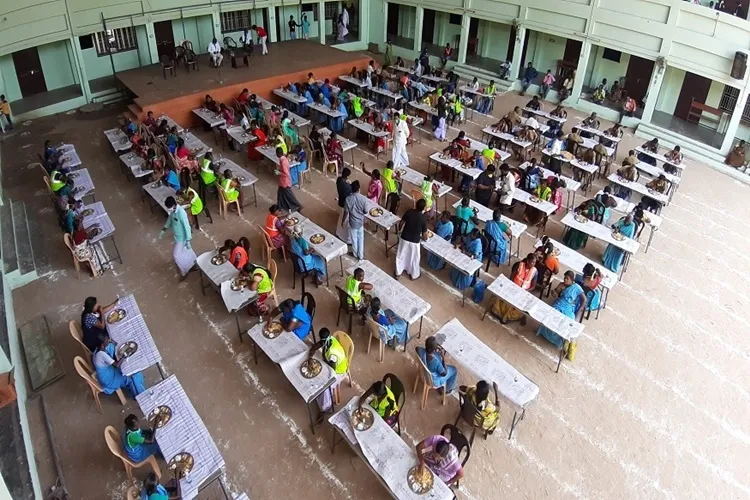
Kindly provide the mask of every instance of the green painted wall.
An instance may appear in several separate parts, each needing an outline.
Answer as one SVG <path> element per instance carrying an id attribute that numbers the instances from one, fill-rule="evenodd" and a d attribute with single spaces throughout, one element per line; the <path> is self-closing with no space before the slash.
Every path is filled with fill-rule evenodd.
<path id="1" fill-rule="evenodd" d="M 527 36 L 531 37 L 527 48 L 526 59 L 524 66 L 525 68 L 527 62 L 532 62 L 534 67 L 541 73 L 545 73 L 549 68 L 554 73 L 556 72 L 557 64 L 563 57 L 567 39 L 563 37 L 535 31 L 530 31 Z"/>
<path id="2" fill-rule="evenodd" d="M 148 41 L 145 26 L 139 26 L 135 28 L 138 42 L 138 51 L 134 50 L 113 54 L 114 65 L 117 72 L 123 71 L 150 64 L 150 56 L 148 46 Z M 81 50 L 83 57 L 86 76 L 89 81 L 107 76 L 112 75 L 112 66 L 109 56 L 98 56 L 95 48 Z M 139 66 L 139 52 L 141 64 Z"/>
<path id="3" fill-rule="evenodd" d="M 73 68 L 69 53 L 67 40 L 43 45 L 38 47 L 38 53 L 45 79 L 47 90 L 52 90 L 76 84 L 75 72 Z"/>
<path id="4" fill-rule="evenodd" d="M 211 16 L 200 16 L 174 20 L 172 22 L 174 39 L 176 44 L 180 44 L 184 40 L 191 40 L 195 53 L 202 54 L 207 53 L 207 48 L 209 44 L 214 36 L 213 25 L 213 20 Z M 221 37 L 221 33 L 217 32 L 216 37 Z"/>
<path id="5" fill-rule="evenodd" d="M 599 46 L 592 47 L 586 70 L 584 82 L 584 86 L 592 88 L 596 87 L 606 77 L 608 88 L 612 85 L 613 82 L 625 76 L 631 55 L 622 52 L 619 63 L 602 57 L 605 49 Z"/>
<path id="6" fill-rule="evenodd" d="M 479 19 L 477 37 L 479 40 L 478 51 L 478 55 L 489 58 L 501 61 L 506 61 L 511 27 L 511 25 L 493 22 Z"/>
<path id="7" fill-rule="evenodd" d="M 454 47 L 458 47 L 458 44 L 456 43 L 457 37 L 461 32 L 461 24 L 454 24 L 450 23 L 450 13 L 437 11 L 435 15 L 435 28 L 432 43 L 444 48 L 446 43 L 450 43 Z"/>
<path id="8" fill-rule="evenodd" d="M 12 57 L 12 55 L 8 55 L 0 57 L 0 75 L 2 78 L 0 81 L 0 94 L 5 94 L 8 101 L 11 102 L 22 98 L 22 96 L 16 75 L 15 68 Z"/>
<path id="9" fill-rule="evenodd" d="M 301 8 L 299 4 L 280 7 L 278 9 L 278 14 L 281 32 L 277 34 L 279 41 L 291 40 L 288 24 L 290 14 L 294 16 L 294 20 L 301 25 Z M 320 23 L 314 19 L 313 12 L 307 11 L 307 18 L 310 23 L 310 28 L 309 35 L 310 39 L 318 39 L 319 35 L 319 29 Z M 298 38 L 302 38 L 302 28 L 297 26 L 296 33 Z M 259 10 L 258 16 L 259 22 L 262 22 L 262 16 Z"/>
<path id="10" fill-rule="evenodd" d="M 685 76 L 686 72 L 683 70 L 668 66 L 666 70 L 657 101 L 655 109 L 669 114 L 673 114 L 676 106 Z"/>

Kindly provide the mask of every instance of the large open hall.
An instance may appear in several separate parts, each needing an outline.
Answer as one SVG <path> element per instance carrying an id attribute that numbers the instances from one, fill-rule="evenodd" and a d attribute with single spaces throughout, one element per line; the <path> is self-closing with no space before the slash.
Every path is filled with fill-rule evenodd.
<path id="1" fill-rule="evenodd" d="M 555 27 L 554 13 L 516 4 L 447 6 L 362 0 L 355 2 L 201 4 L 120 10 L 89 0 L 63 15 L 72 24 L 64 38 L 30 43 L 36 24 L 25 33 L 0 27 L 0 237 L 3 322 L 0 331 L 0 499 L 249 500 L 304 496 L 310 499 L 742 499 L 750 497 L 750 323 L 743 312 L 750 269 L 746 141 L 750 141 L 750 85 L 738 32 L 750 39 L 750 25 L 740 2 L 721 9 L 687 2 L 626 1 L 629 10 L 601 1 Z M 701 64 L 689 62 L 688 32 L 711 38 L 703 19 L 732 28 L 735 40 L 716 35 Z M 624 11 L 638 12 L 670 33 L 614 21 Z M 33 60 L 43 73 L 44 90 L 33 90 Z M 32 15 L 22 10 L 7 13 L 14 27 Z M 70 76 L 51 74 L 67 63 Z M 554 0 L 564 10 L 577 3 Z"/>

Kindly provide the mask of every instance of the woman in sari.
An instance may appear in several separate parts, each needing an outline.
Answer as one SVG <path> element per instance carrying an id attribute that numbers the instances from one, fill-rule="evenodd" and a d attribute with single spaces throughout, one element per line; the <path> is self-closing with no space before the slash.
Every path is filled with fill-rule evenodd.
<path id="1" fill-rule="evenodd" d="M 395 347 L 400 344 L 406 345 L 407 338 L 408 324 L 402 319 L 395 315 L 393 311 L 389 309 L 383 310 L 381 300 L 377 297 L 373 297 L 370 302 L 369 317 L 379 325 L 381 332 L 381 336 L 385 334 L 385 338 L 380 339 L 388 345 Z"/>
<path id="2" fill-rule="evenodd" d="M 100 264 L 101 260 L 101 247 L 97 244 L 91 244 L 88 239 L 88 233 L 83 227 L 81 219 L 77 218 L 74 221 L 74 231 L 71 236 L 73 241 L 73 251 L 79 260 L 88 260 L 93 275 L 98 276 L 102 274 L 103 270 L 109 269 L 109 267 L 103 268 Z"/>
<path id="3" fill-rule="evenodd" d="M 286 110 L 283 112 L 281 124 L 283 134 L 289 137 L 291 141 L 293 147 L 299 146 L 299 136 L 294 126 L 294 122 L 289 117 L 289 112 Z"/>
<path id="4" fill-rule="evenodd" d="M 476 216 L 476 212 L 470 205 L 470 199 L 467 195 L 462 198 L 461 204 L 456 209 L 456 217 L 459 223 L 459 229 L 462 229 L 461 235 L 467 234 L 476 227 L 479 222 Z"/>
<path id="5" fill-rule="evenodd" d="M 262 124 L 265 120 L 265 116 L 262 108 L 257 101 L 251 101 L 249 105 L 250 119 L 258 124 Z"/>
<path id="6" fill-rule="evenodd" d="M 578 250 L 584 247 L 588 239 L 588 234 L 573 228 L 569 228 L 563 239 L 563 244 L 574 250 Z M 575 214 L 583 216 L 590 220 L 596 220 L 597 212 L 596 204 L 591 200 L 587 200 L 576 208 Z"/>
<path id="7" fill-rule="evenodd" d="M 735 168 L 740 168 L 745 167 L 746 159 L 746 144 L 744 140 L 741 140 L 731 151 L 729 155 L 725 158 L 725 164 Z"/>
<path id="8" fill-rule="evenodd" d="M 598 289 L 603 277 L 600 270 L 596 268 L 592 263 L 586 263 L 583 269 L 583 273 L 575 276 L 575 282 L 582 287 L 587 299 L 587 305 L 586 309 L 593 312 L 599 308 L 601 299 L 601 291 Z"/>
<path id="9" fill-rule="evenodd" d="M 235 118 L 234 111 L 223 103 L 221 103 L 220 108 L 220 114 L 221 118 L 225 120 L 227 126 L 231 126 L 235 122 Z"/>
<path id="10" fill-rule="evenodd" d="M 417 353 L 431 375 L 435 386 L 438 387 L 438 392 L 442 395 L 442 386 L 445 384 L 448 395 L 456 388 L 457 370 L 455 366 L 445 364 L 445 352 L 439 345 L 436 337 L 431 336 L 426 339 L 424 348 L 420 347 L 416 348 Z"/>
<path id="11" fill-rule="evenodd" d="M 483 261 L 483 249 L 478 228 L 473 228 L 469 234 L 463 236 L 460 246 L 464 253 L 481 262 Z M 474 284 L 475 280 L 475 276 L 466 274 L 454 267 L 451 270 L 451 278 L 455 287 L 460 291 Z"/>
<path id="12" fill-rule="evenodd" d="M 330 127 L 333 132 L 340 132 L 343 128 L 343 123 L 347 120 L 348 116 L 348 112 L 344 103 L 340 98 L 336 98 L 332 107 L 334 109 L 343 115 L 335 118 L 331 118 L 330 123 Z"/>
<path id="13" fill-rule="evenodd" d="M 198 163 L 194 155 L 185 145 L 184 139 L 180 138 L 178 143 L 178 147 L 175 156 L 177 166 L 180 170 L 187 168 L 190 172 L 194 172 L 198 170 Z"/>
<path id="14" fill-rule="evenodd" d="M 510 277 L 513 282 L 524 290 L 529 291 L 535 288 L 537 279 L 536 256 L 532 253 L 526 256 L 526 258 L 518 262 L 513 266 Z M 526 317 L 523 311 L 519 310 L 508 302 L 498 297 L 492 307 L 492 312 L 499 318 L 501 323 L 505 324 L 511 321 L 519 321 L 523 327 L 526 323 Z"/>
<path id="15" fill-rule="evenodd" d="M 490 384 L 482 379 L 474 386 L 461 386 L 459 389 L 466 399 L 472 403 L 479 412 L 475 417 L 474 426 L 480 426 L 486 432 L 485 435 L 493 433 L 499 422 L 500 413 L 498 408 L 499 404 L 498 391 L 497 385 L 493 382 L 492 386 L 494 389 L 495 402 L 493 403 L 489 396 L 490 394 Z"/>
<path id="16" fill-rule="evenodd" d="M 611 244 L 609 244 L 604 252 L 603 259 L 604 266 L 611 271 L 618 272 L 624 259 L 625 253 L 623 250 Z M 612 226 L 613 232 L 622 234 L 625 237 L 633 239 L 636 231 L 636 224 L 634 223 L 632 214 L 628 214 L 626 217 L 622 218 Z"/>
<path id="17" fill-rule="evenodd" d="M 368 187 L 368 191 L 366 197 L 375 203 L 378 204 L 383 189 L 383 185 L 381 179 L 380 172 L 375 168 L 372 172 L 367 172 L 364 166 L 364 162 L 361 162 L 361 166 L 363 170 L 366 174 L 370 173 L 370 179 Z"/>
<path id="18" fill-rule="evenodd" d="M 535 226 L 543 220 L 545 214 L 540 210 L 530 205 L 527 205 L 523 217 L 524 221 L 531 226 Z M 542 179 L 540 183 L 533 192 L 533 196 L 535 196 L 542 201 L 550 201 L 552 190 L 549 186 L 549 183 L 547 179 Z"/>
<path id="19" fill-rule="evenodd" d="M 563 193 L 566 187 L 565 181 L 556 177 L 550 179 L 550 186 L 552 190 L 552 193 L 549 201 L 553 203 L 557 207 L 555 214 L 562 208 L 563 198 Z"/>
<path id="20" fill-rule="evenodd" d="M 447 486 L 451 486 L 462 478 L 464 474 L 458 450 L 455 445 L 451 444 L 448 439 L 441 435 L 434 435 L 422 441 L 416 445 L 416 452 L 420 467 L 426 466 L 442 480 Z"/>
<path id="21" fill-rule="evenodd" d="M 537 275 L 542 276 L 544 272 L 548 271 L 555 275 L 559 274 L 559 252 L 555 248 L 549 237 L 545 235 L 539 242 L 534 252 L 537 258 Z"/>
<path id="22" fill-rule="evenodd" d="M 512 238 L 512 234 L 509 225 L 502 221 L 501 211 L 497 209 L 493 211 L 493 219 L 485 223 L 485 233 L 492 238 L 489 245 L 489 249 L 492 261 L 496 264 L 500 265 L 508 261 L 508 244 Z"/>
<path id="23" fill-rule="evenodd" d="M 116 344 L 109 337 L 106 333 L 100 333 L 98 338 L 99 344 L 98 348 L 93 352 L 93 362 L 96 373 L 97 379 L 105 394 L 112 394 L 121 389 L 127 389 L 132 396 L 136 396 L 145 390 L 143 374 L 139 372 L 131 376 L 125 376 L 119 367 L 126 358 L 122 357 L 116 360 Z"/>
<path id="24" fill-rule="evenodd" d="M 344 167 L 343 148 L 340 142 L 336 133 L 332 131 L 325 146 L 325 152 L 329 160 L 337 162 L 339 170 Z"/>
<path id="25" fill-rule="evenodd" d="M 564 281 L 559 285 L 555 291 L 559 297 L 552 303 L 552 307 L 566 316 L 575 320 L 576 316 L 578 312 L 584 310 L 586 306 L 586 296 L 581 286 L 575 282 L 575 274 L 571 271 L 567 271 L 564 276 Z M 543 325 L 540 325 L 536 334 L 543 337 L 553 344 L 559 349 L 563 349 L 567 341 L 550 329 Z"/>
<path id="26" fill-rule="evenodd" d="M 435 225 L 434 230 L 435 235 L 447 241 L 450 241 L 453 235 L 454 230 L 454 226 L 452 221 L 450 212 L 444 210 L 440 215 Z M 443 259 L 437 255 L 428 252 L 428 266 L 432 269 L 439 270 L 445 268 L 445 263 Z"/>
<path id="27" fill-rule="evenodd" d="M 256 149 L 267 144 L 267 135 L 259 126 L 257 121 L 253 120 L 250 124 L 250 133 L 256 137 L 256 140 L 248 143 L 247 152 L 248 159 L 256 161 L 261 160 L 265 157 Z"/>
<path id="28" fill-rule="evenodd" d="M 321 256 L 314 254 L 309 242 L 303 238 L 303 229 L 296 225 L 292 233 L 291 244 L 291 253 L 299 257 L 303 264 L 306 271 L 315 273 L 316 280 L 318 285 L 322 284 L 326 275 L 326 268 L 324 259 Z"/>

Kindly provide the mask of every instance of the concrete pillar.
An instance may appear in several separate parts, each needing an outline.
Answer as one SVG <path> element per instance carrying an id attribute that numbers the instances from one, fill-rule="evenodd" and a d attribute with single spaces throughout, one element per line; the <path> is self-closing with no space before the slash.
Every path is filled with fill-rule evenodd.
<path id="1" fill-rule="evenodd" d="M 220 44 L 223 43 L 221 35 L 222 34 L 221 27 L 221 23 L 220 14 L 217 7 L 212 13 L 212 19 L 213 37 L 217 38 Z"/>
<path id="2" fill-rule="evenodd" d="M 264 27 L 268 33 L 270 43 L 278 42 L 278 35 L 276 27 L 275 6 L 267 7 L 268 13 L 268 22 L 269 26 Z"/>
<path id="3" fill-rule="evenodd" d="M 576 75 L 569 102 L 573 103 L 577 103 L 580 97 L 587 67 L 591 51 L 592 45 L 588 40 L 585 40 L 582 45 L 578 63 L 576 70 Z"/>
<path id="4" fill-rule="evenodd" d="M 422 27 L 424 20 L 424 8 L 420 6 L 416 6 L 416 18 L 414 45 L 413 50 L 418 54 L 421 52 L 422 44 L 421 40 L 422 36 Z"/>
<path id="5" fill-rule="evenodd" d="M 462 21 L 460 37 L 458 51 L 458 64 L 465 64 L 466 60 L 468 44 L 469 35 L 469 31 L 471 18 L 466 12 L 462 17 Z"/>
<path id="6" fill-rule="evenodd" d="M 325 39 L 326 30 L 325 7 L 325 1 L 318 1 L 318 18 L 319 36 L 319 40 L 321 44 L 325 45 L 326 40 Z"/>
<path id="7" fill-rule="evenodd" d="M 370 4 L 369 0 L 359 0 L 359 12 L 357 18 L 360 42 L 370 43 Z"/>
<path id="8" fill-rule="evenodd" d="M 644 123 L 650 123 L 652 118 L 666 71 L 666 62 L 661 69 L 656 62 L 655 63 L 646 97 L 644 109 L 641 120 Z"/>
<path id="9" fill-rule="evenodd" d="M 721 148 L 721 153 L 727 155 L 730 150 L 736 136 L 748 96 L 750 93 L 750 87 L 744 87 L 740 92 L 727 128 Z"/>
<path id="10" fill-rule="evenodd" d="M 516 39 L 511 64 L 511 71 L 510 80 L 513 81 L 517 78 L 513 77 L 514 73 L 518 78 L 522 74 L 522 70 L 521 66 L 522 62 L 523 48 L 527 34 L 527 29 L 522 26 L 516 26 Z"/>
<path id="11" fill-rule="evenodd" d="M 78 39 L 79 38 L 75 36 L 69 39 L 74 57 L 74 64 L 79 80 L 83 95 L 87 103 L 91 103 L 91 92 L 87 75 L 85 69 L 83 56 Z"/>
<path id="12" fill-rule="evenodd" d="M 154 24 L 153 22 L 147 22 L 145 25 L 148 42 L 149 49 L 150 53 L 151 63 L 154 64 L 159 62 L 158 50 L 156 41 L 155 37 Z"/>

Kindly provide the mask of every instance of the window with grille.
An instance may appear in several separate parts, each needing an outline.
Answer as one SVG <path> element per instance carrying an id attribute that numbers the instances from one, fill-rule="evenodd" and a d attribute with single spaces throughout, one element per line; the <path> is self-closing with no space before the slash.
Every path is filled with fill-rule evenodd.
<path id="1" fill-rule="evenodd" d="M 98 32 L 93 35 L 94 44 L 96 48 L 98 56 L 106 56 L 110 53 L 117 53 L 137 49 L 136 34 L 134 28 L 130 27 L 126 27 Z"/>
<path id="2" fill-rule="evenodd" d="M 721 99 L 718 108 L 731 114 L 734 110 L 740 93 L 739 89 L 726 85 L 725 85 Z M 746 100 L 743 111 L 741 121 L 746 123 L 750 123 L 750 100 Z"/>
<path id="3" fill-rule="evenodd" d="M 325 20 L 332 19 L 338 19 L 338 2 L 325 2 Z"/>
<path id="4" fill-rule="evenodd" d="M 241 11 L 225 12 L 221 12 L 221 29 L 222 33 L 237 31 L 241 31 L 247 29 L 249 30 L 252 25 L 250 10 L 239 10 Z"/>

